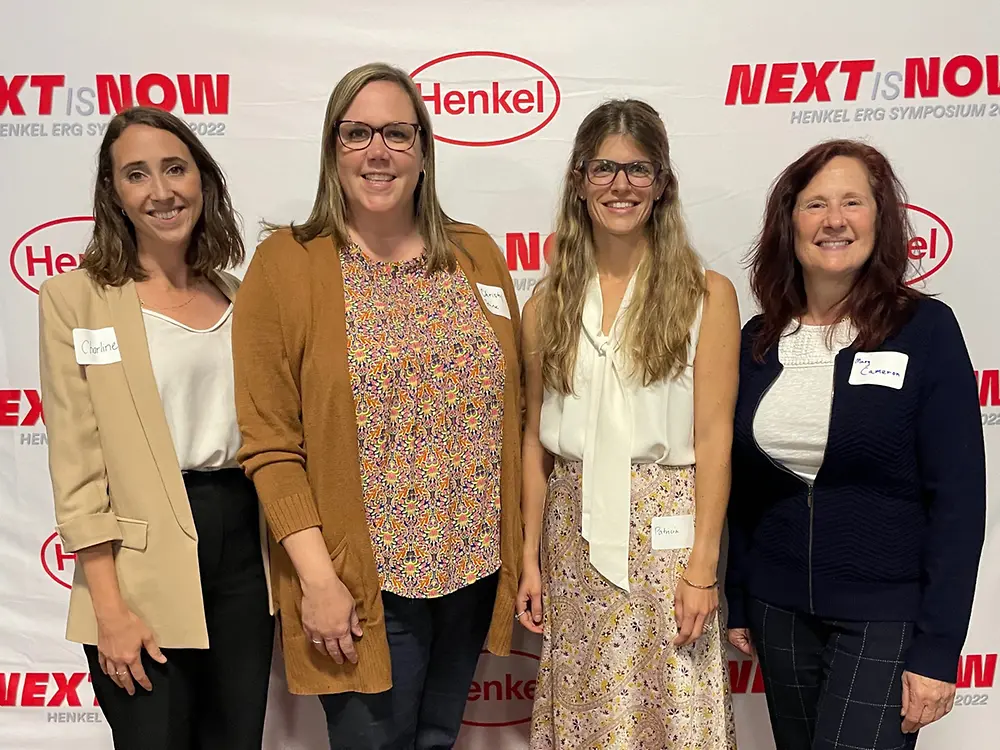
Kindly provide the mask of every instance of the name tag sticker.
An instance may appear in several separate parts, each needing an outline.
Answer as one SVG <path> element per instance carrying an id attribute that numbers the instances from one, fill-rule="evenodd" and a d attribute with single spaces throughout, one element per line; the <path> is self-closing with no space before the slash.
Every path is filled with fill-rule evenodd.
<path id="1" fill-rule="evenodd" d="M 113 326 L 96 330 L 75 328 L 73 332 L 76 360 L 79 365 L 96 365 L 120 362 L 121 358 L 116 336 Z"/>
<path id="2" fill-rule="evenodd" d="M 908 355 L 900 352 L 881 352 L 865 353 L 856 353 L 848 384 L 855 385 L 878 385 L 899 390 L 903 386 L 908 359 Z"/>
<path id="3" fill-rule="evenodd" d="M 492 313 L 505 318 L 510 319 L 510 313 L 506 298 L 502 288 L 495 286 L 485 285 L 477 283 L 477 286 L 486 308 Z"/>
<path id="4" fill-rule="evenodd" d="M 694 515 L 684 515 L 686 516 L 654 517 L 652 521 L 652 550 L 658 550 L 683 549 L 692 548 L 694 541 Z"/>

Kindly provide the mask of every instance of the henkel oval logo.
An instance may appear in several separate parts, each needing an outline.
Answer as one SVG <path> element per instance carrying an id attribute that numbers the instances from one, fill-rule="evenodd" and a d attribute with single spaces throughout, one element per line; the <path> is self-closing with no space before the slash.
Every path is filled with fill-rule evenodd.
<path id="1" fill-rule="evenodd" d="M 561 94 L 555 78 L 535 62 L 509 53 L 490 51 L 468 51 L 454 53 L 433 59 L 414 70 L 411 74 L 434 120 L 436 140 L 453 145 L 480 147 L 508 144 L 531 136 L 548 125 L 558 111 L 561 101 Z"/>
<path id="2" fill-rule="evenodd" d="M 476 727 L 508 727 L 530 722 L 535 694 L 539 656 L 525 651 L 511 650 L 509 657 L 501 658 L 484 651 L 479 661 L 475 677 L 470 689 L 463 724 Z"/>
<path id="3" fill-rule="evenodd" d="M 951 229 L 939 216 L 924 208 L 908 204 L 909 217 L 916 234 L 908 243 L 908 257 L 916 268 L 916 275 L 907 281 L 907 285 L 913 285 L 926 279 L 939 270 L 948 260 L 952 252 L 954 241 Z"/>
<path id="4" fill-rule="evenodd" d="M 52 580 L 66 588 L 71 590 L 76 557 L 74 553 L 65 553 L 59 534 L 54 532 L 43 543 L 40 554 L 42 567 Z"/>
<path id="5" fill-rule="evenodd" d="M 78 266 L 92 229 L 93 218 L 88 215 L 55 219 L 34 227 L 19 238 L 10 252 L 10 268 L 16 279 L 26 288 L 37 294 L 42 283 L 52 276 L 72 270 Z"/>

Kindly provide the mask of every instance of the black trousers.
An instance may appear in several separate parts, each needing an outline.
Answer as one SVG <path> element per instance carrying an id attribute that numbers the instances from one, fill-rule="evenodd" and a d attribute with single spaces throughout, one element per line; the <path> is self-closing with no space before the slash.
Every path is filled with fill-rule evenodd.
<path id="1" fill-rule="evenodd" d="M 752 638 L 760 663 L 771 724 L 777 750 L 854 750 L 861 747 L 870 750 L 903 750 L 915 747 L 918 734 L 903 734 L 901 729 L 902 677 L 904 657 L 913 636 L 913 622 L 851 622 L 827 620 L 779 608 L 751 598 L 748 603 L 748 616 Z"/>
<path id="2" fill-rule="evenodd" d="M 209 649 L 162 649 L 168 661 L 161 665 L 142 652 L 142 663 L 153 687 L 152 693 L 137 685 L 132 697 L 101 671 L 96 646 L 84 646 L 90 667 L 95 695 L 112 730 L 115 750 L 261 750 L 275 622 L 270 615 L 259 537 L 257 497 L 249 480 L 238 469 L 212 472 L 186 472 L 184 477 L 199 539 L 198 554 L 210 645 Z M 161 575 L 168 578 L 172 571 L 164 570 Z"/>
<path id="3" fill-rule="evenodd" d="M 442 597 L 433 599 L 404 598 L 387 592 L 382 593 L 391 663 L 393 686 L 389 691 L 375 694 L 348 693 L 319 696 L 326 715 L 331 750 L 445 750 L 453 747 L 459 734 L 470 687 L 490 624 L 499 575 L 495 574 Z"/>

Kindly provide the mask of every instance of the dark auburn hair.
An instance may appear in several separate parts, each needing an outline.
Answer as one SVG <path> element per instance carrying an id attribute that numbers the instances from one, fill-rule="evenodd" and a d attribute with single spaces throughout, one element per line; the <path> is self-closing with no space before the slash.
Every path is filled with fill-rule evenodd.
<path id="1" fill-rule="evenodd" d="M 761 309 L 763 321 L 753 343 L 753 356 L 759 361 L 778 340 L 791 322 L 806 312 L 806 296 L 801 265 L 795 255 L 796 233 L 793 216 L 798 195 L 827 163 L 837 156 L 855 158 L 865 166 L 876 205 L 875 237 L 873 250 L 840 307 L 840 319 L 850 319 L 858 332 L 853 344 L 861 348 L 874 348 L 898 330 L 912 313 L 914 303 L 924 295 L 906 286 L 905 279 L 909 268 L 908 243 L 913 234 L 907 213 L 905 191 L 886 157 L 874 147 L 858 141 L 840 139 L 823 142 L 811 148 L 786 168 L 773 183 L 767 199 L 762 229 L 748 256 L 751 289 Z"/>
<path id="2" fill-rule="evenodd" d="M 126 109 L 114 116 L 109 123 L 99 150 L 94 195 L 94 226 L 92 235 L 80 264 L 94 280 L 110 286 L 121 286 L 129 280 L 141 281 L 147 277 L 139 262 L 135 228 L 123 211 L 114 184 L 112 146 L 130 125 L 144 125 L 166 131 L 177 137 L 188 148 L 200 173 L 203 198 L 202 212 L 194 228 L 186 256 L 186 264 L 198 275 L 204 275 L 211 271 L 237 266 L 244 261 L 245 251 L 237 214 L 232 206 L 223 171 L 190 128 L 174 115 L 155 107 L 136 107 Z"/>

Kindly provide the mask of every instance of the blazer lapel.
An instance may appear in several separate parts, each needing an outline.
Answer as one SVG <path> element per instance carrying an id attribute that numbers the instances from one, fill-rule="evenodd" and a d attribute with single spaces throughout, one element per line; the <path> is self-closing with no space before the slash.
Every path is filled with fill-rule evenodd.
<path id="1" fill-rule="evenodd" d="M 105 289 L 129 390 L 178 525 L 193 539 L 198 539 L 179 465 L 153 372 L 139 299 L 133 282 L 129 281 L 121 287 Z"/>

